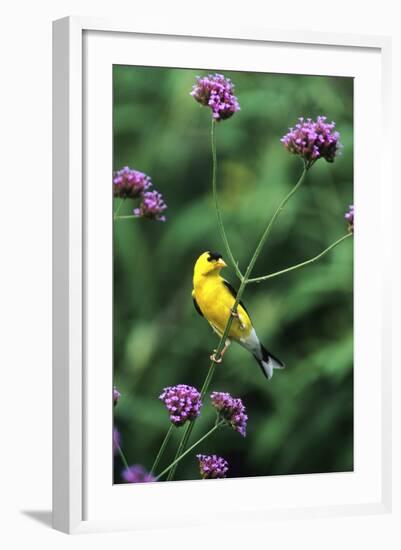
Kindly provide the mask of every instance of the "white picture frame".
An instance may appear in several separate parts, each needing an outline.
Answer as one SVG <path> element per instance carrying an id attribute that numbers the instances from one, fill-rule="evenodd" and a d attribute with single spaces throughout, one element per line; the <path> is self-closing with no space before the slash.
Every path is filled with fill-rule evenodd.
<path id="1" fill-rule="evenodd" d="M 198 524 L 199 511 L 195 509 L 176 519 L 162 511 L 173 492 L 185 499 L 195 489 L 201 502 L 224 490 L 228 503 L 239 492 L 255 495 L 252 506 L 243 506 L 242 521 L 266 521 L 267 517 L 311 517 L 315 515 L 342 515 L 389 512 L 391 508 L 391 371 L 389 314 L 390 286 L 387 277 L 390 253 L 386 239 L 378 240 L 384 231 L 385 215 L 384 204 L 374 196 L 370 178 L 376 177 L 381 197 L 391 198 L 390 167 L 384 156 L 385 139 L 380 140 L 384 149 L 376 151 L 376 173 L 360 165 L 358 155 L 366 155 L 370 145 L 360 132 L 360 141 L 356 143 L 356 177 L 368 182 L 363 192 L 356 186 L 356 199 L 362 205 L 356 241 L 356 284 L 362 298 L 368 295 L 362 272 L 368 253 L 365 238 L 380 245 L 370 275 L 374 282 L 370 306 L 377 316 L 371 328 L 364 323 L 365 312 L 356 313 L 356 342 L 373 336 L 371 331 L 378 330 L 379 338 L 371 357 L 378 360 L 376 365 L 359 349 L 361 361 L 367 359 L 365 377 L 355 376 L 355 387 L 360 413 L 370 405 L 375 420 L 371 426 L 370 442 L 359 436 L 367 426 L 362 414 L 357 417 L 355 445 L 371 445 L 369 461 L 360 466 L 365 474 L 351 488 L 352 480 L 329 477 L 337 474 L 314 476 L 292 476 L 270 479 L 269 494 L 284 494 L 284 498 L 267 504 L 257 496 L 262 479 L 227 480 L 223 483 L 201 484 L 194 482 L 121 486 L 118 493 L 120 501 L 137 503 L 136 514 L 122 515 L 114 498 L 104 487 L 111 482 L 111 470 L 107 477 L 110 457 L 98 466 L 87 462 L 92 448 L 107 450 L 105 439 L 97 439 L 91 419 L 94 409 L 103 423 L 106 434 L 110 434 L 110 410 L 101 390 L 111 385 L 111 367 L 99 381 L 101 399 L 92 393 L 90 370 L 92 329 L 90 303 L 98 288 L 87 284 L 92 262 L 106 262 L 111 259 L 92 253 L 94 223 L 106 242 L 110 242 L 111 218 L 102 222 L 85 200 L 85 183 L 94 153 L 87 135 L 95 131 L 105 138 L 95 146 L 105 160 L 96 169 L 101 180 L 110 176 L 108 160 L 111 154 L 111 111 L 103 114 L 96 130 L 91 124 L 101 105 L 95 101 L 88 103 L 85 88 L 92 78 L 108 78 L 106 63 L 123 62 L 134 64 L 168 64 L 168 55 L 191 48 L 195 66 L 210 65 L 207 60 L 207 44 L 232 49 L 241 57 L 241 47 L 288 49 L 315 52 L 315 74 L 321 71 L 321 48 L 333 59 L 330 74 L 353 76 L 353 67 L 360 66 L 360 79 L 364 78 L 364 66 L 379 79 L 372 84 L 361 111 L 371 108 L 374 130 L 388 136 L 390 116 L 390 38 L 382 37 L 268 30 L 204 31 L 173 28 L 144 28 L 134 24 L 71 16 L 54 22 L 53 45 L 53 405 L 53 524 L 55 528 L 68 533 L 121 529 L 137 529 Z M 297 497 L 289 508 L 285 497 L 292 483 Z M 375 207 L 377 214 L 375 230 L 369 229 L 369 215 Z M 130 40 L 145 40 L 147 48 L 127 47 Z M 100 214 L 106 210 L 108 198 L 104 196 L 96 206 Z M 109 267 L 101 284 L 109 285 L 112 271 Z M 107 338 L 107 322 L 95 329 Z M 110 299 L 104 309 L 106 318 L 111 315 Z M 110 95 L 106 89 L 99 101 L 108 102 Z M 347 59 L 359 55 L 347 68 L 342 68 Z M 220 520 L 229 520 L 230 509 Z M 162 60 L 161 39 L 166 46 Z M 99 481 L 95 494 L 93 476 Z M 318 494 L 325 492 L 328 497 L 319 499 Z M 88 516 L 88 509 L 97 510 Z"/>

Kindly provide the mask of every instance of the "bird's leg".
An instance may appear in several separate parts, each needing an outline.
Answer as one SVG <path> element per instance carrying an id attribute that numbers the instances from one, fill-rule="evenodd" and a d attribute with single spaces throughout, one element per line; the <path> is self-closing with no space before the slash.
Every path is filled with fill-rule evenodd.
<path id="1" fill-rule="evenodd" d="M 223 349 L 220 355 L 220 356 L 222 359 L 224 355 L 228 348 L 231 343 L 232 342 L 228 339 L 227 339 Z"/>
<path id="2" fill-rule="evenodd" d="M 214 353 L 210 355 L 210 357 L 211 361 L 217 364 L 218 364 L 222 363 L 222 359 L 221 354 L 219 358 L 216 357 L 216 354 L 217 350 L 214 350 Z"/>
<path id="3" fill-rule="evenodd" d="M 241 330 L 244 330 L 245 328 L 245 326 L 241 320 L 239 315 L 237 311 L 235 311 L 232 309 L 230 309 L 231 315 L 233 318 L 237 319 L 240 326 Z"/>
<path id="4" fill-rule="evenodd" d="M 216 357 L 217 349 L 213 350 L 214 352 L 210 357 L 211 360 L 216 363 L 219 364 L 222 362 L 223 358 L 223 357 L 229 346 L 231 342 L 229 339 L 227 339 L 223 349 L 222 350 L 219 357 Z"/>

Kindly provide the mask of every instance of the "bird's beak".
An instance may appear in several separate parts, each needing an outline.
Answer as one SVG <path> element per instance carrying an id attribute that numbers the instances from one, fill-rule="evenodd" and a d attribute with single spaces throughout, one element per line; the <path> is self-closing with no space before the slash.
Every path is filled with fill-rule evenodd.
<path id="1" fill-rule="evenodd" d="M 218 268 L 222 268 L 227 267 L 227 264 L 225 262 L 221 257 L 216 263 L 216 265 Z"/>

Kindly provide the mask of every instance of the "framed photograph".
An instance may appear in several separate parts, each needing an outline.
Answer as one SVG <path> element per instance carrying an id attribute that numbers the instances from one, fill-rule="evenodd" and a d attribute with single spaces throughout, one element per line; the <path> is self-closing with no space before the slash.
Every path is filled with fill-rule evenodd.
<path id="1" fill-rule="evenodd" d="M 391 182 L 385 147 L 389 120 L 390 42 L 388 38 L 271 31 L 206 32 L 160 29 L 76 17 L 55 21 L 53 50 L 54 142 L 53 194 L 54 358 L 54 421 L 53 506 L 54 527 L 67 533 L 196 525 L 213 498 L 226 504 L 211 521 L 229 521 L 240 514 L 243 521 L 388 512 L 391 508 L 391 406 L 389 326 L 389 245 L 384 237 Z M 172 502 L 189 502 L 177 512 Z"/>

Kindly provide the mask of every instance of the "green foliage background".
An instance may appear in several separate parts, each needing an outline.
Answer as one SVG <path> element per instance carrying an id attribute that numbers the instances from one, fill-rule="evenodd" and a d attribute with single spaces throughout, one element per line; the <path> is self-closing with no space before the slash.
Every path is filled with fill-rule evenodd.
<path id="1" fill-rule="evenodd" d="M 143 219 L 118 220 L 114 222 L 114 382 L 123 395 L 115 411 L 115 424 L 122 434 L 122 447 L 130 463 L 140 463 L 150 468 L 169 424 L 166 412 L 158 397 L 165 386 L 183 383 L 201 387 L 209 366 L 209 356 L 218 340 L 205 321 L 194 310 L 191 297 L 193 264 L 200 253 L 210 249 L 224 252 L 217 227 L 211 192 L 210 112 L 189 95 L 195 76 L 209 71 L 121 66 L 114 66 L 114 169 L 127 165 L 149 174 L 168 204 L 166 224 Z M 258 285 L 248 286 L 243 297 L 262 342 L 288 365 L 284 371 L 276 371 L 270 383 L 264 378 L 252 356 L 233 343 L 221 366 L 217 367 L 211 390 L 227 391 L 244 399 L 249 417 L 248 434 L 245 439 L 228 429 L 214 434 L 196 451 L 220 454 L 230 462 L 230 477 L 342 471 L 353 470 L 353 242 L 348 240 L 315 264 Z M 302 162 L 284 150 L 279 140 L 299 116 L 325 115 L 336 122 L 345 149 L 332 165 L 320 159 L 310 172 L 304 185 L 283 211 L 257 263 L 253 276 L 273 272 L 314 256 L 346 232 L 344 213 L 353 198 L 353 80 L 346 78 L 234 72 L 223 73 L 234 81 L 242 111 L 217 125 L 218 183 L 221 204 L 229 240 L 244 270 L 270 215 L 301 174 Z M 198 439 L 215 421 L 208 398 L 190 440 Z M 199 475 L 195 456 L 186 457 L 177 470 L 177 479 L 197 479 Z M 170 463 L 183 428 L 177 429 L 162 465 Z M 119 214 L 129 214 L 135 203 L 126 200 Z M 120 482 L 121 461 L 115 458 L 115 481 Z M 238 287 L 234 272 L 225 269 L 225 277 Z"/>

